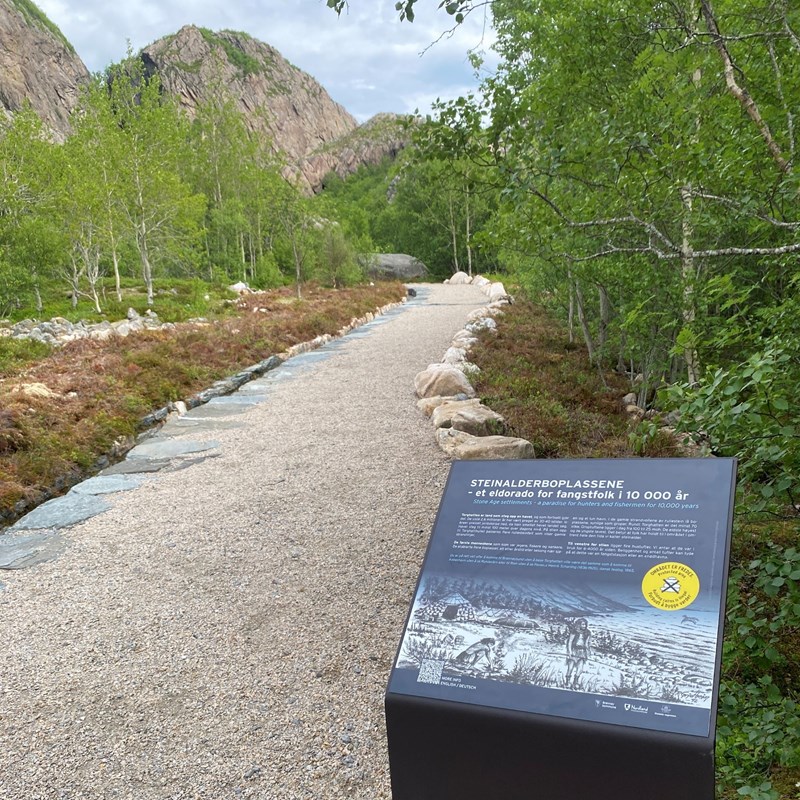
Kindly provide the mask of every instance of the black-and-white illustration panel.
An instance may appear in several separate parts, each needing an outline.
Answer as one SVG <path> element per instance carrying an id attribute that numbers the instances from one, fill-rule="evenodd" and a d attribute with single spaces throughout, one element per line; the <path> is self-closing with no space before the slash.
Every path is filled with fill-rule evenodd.
<path id="1" fill-rule="evenodd" d="M 735 463 L 724 460 L 687 460 L 548 462 L 457 462 L 453 467 L 390 680 L 389 691 L 468 703 L 703 736 L 709 735 L 719 660 L 722 612 Z"/>

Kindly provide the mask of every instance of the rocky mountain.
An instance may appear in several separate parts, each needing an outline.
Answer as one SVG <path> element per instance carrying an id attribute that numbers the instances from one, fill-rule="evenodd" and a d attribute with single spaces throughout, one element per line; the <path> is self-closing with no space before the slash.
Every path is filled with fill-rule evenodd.
<path id="1" fill-rule="evenodd" d="M 221 91 L 243 115 L 250 131 L 270 142 L 274 151 L 287 163 L 286 173 L 308 192 L 320 191 L 324 176 L 333 170 L 343 178 L 363 164 L 378 164 L 384 157 L 396 155 L 408 142 L 403 121 L 392 115 L 380 115 L 361 126 L 342 106 L 334 102 L 322 86 L 309 75 L 290 63 L 274 48 L 243 33 L 228 31 L 215 32 L 190 25 L 145 47 L 139 55 L 148 74 L 158 74 L 165 91 L 173 95 L 190 118 L 195 115 L 199 105 Z M 0 0 L 0 111 L 11 115 L 28 101 L 60 142 L 70 133 L 70 115 L 79 98 L 81 86 L 89 82 L 89 72 L 68 41 L 31 0 Z"/>
<path id="2" fill-rule="evenodd" d="M 322 145 L 300 162 L 298 169 L 307 183 L 316 191 L 322 187 L 324 177 L 332 171 L 342 178 L 355 172 L 361 165 L 376 165 L 386 158 L 394 158 L 410 142 L 409 123 L 410 118 L 386 113 L 376 115 L 353 131 L 329 144 Z"/>
<path id="3" fill-rule="evenodd" d="M 70 115 L 79 98 L 80 89 L 89 79 L 88 70 L 58 28 L 29 0 L 0 0 L 0 109 L 8 115 L 21 109 L 27 100 L 51 131 L 55 139 L 62 141 L 70 132 Z"/>
<path id="4" fill-rule="evenodd" d="M 191 116 L 211 92 L 223 92 L 243 115 L 249 130 L 270 140 L 274 150 L 287 160 L 288 169 L 308 191 L 319 191 L 324 175 L 333 169 L 342 175 L 355 171 L 362 163 L 375 163 L 385 156 L 395 153 L 405 145 L 399 125 L 392 126 L 388 117 L 371 121 L 362 126 L 310 76 L 290 63 L 274 48 L 243 33 L 230 31 L 215 32 L 189 25 L 182 28 L 177 34 L 163 38 L 143 49 L 140 56 L 148 73 L 158 74 L 165 90 L 176 96 L 181 107 Z"/>

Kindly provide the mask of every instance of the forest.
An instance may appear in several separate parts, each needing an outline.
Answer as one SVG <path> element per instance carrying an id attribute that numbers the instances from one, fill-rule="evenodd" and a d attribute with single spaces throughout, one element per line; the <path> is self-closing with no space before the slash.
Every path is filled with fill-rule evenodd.
<path id="1" fill-rule="evenodd" d="M 286 169 L 267 142 L 255 141 L 223 95 L 204 105 L 190 122 L 130 58 L 95 78 L 75 117 L 74 134 L 62 145 L 51 142 L 33 113 L 18 113 L 0 135 L 0 317 L 12 320 L 57 313 L 77 320 L 126 309 L 125 287 L 140 287 L 145 303 L 159 307 L 159 287 L 190 280 L 203 292 L 241 280 L 258 289 L 316 281 L 337 288 L 363 279 L 363 253 L 406 252 L 425 262 L 435 280 L 459 271 L 494 274 L 557 317 L 601 378 L 611 371 L 627 379 L 643 409 L 676 412 L 678 429 L 697 435 L 711 453 L 739 458 L 738 519 L 793 527 L 789 540 L 735 573 L 731 602 L 728 662 L 731 678 L 722 699 L 727 720 L 740 719 L 739 727 L 723 728 L 718 757 L 725 791 L 758 800 L 783 798 L 769 774 L 800 775 L 796 731 L 800 721 L 796 692 L 797 664 L 776 643 L 800 636 L 800 556 L 796 549 L 800 494 L 800 432 L 796 388 L 800 383 L 800 180 L 795 167 L 800 108 L 800 5 L 785 0 L 502 0 L 441 2 L 443 26 L 460 23 L 469 13 L 491 13 L 500 65 L 487 74 L 479 51 L 470 56 L 483 82 L 474 94 L 439 104 L 432 118 L 408 120 L 413 143 L 397 160 L 363 170 L 346 180 L 330 175 L 318 197 L 304 197 L 285 178 Z M 656 421 L 645 418 L 632 435 L 642 448 L 659 433 Z M 434 0 L 403 0 L 396 11 L 413 22 L 415 4 Z M 342 11 L 344 0 L 328 0 L 328 7 Z"/>

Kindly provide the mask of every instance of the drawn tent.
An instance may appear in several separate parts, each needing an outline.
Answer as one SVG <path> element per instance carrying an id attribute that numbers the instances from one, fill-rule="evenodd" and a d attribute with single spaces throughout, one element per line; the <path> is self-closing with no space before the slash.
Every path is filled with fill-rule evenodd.
<path id="1" fill-rule="evenodd" d="M 476 617 L 476 609 L 468 600 L 458 593 L 454 593 L 441 598 L 425 602 L 417 613 L 418 618 L 425 621 L 474 621 Z"/>

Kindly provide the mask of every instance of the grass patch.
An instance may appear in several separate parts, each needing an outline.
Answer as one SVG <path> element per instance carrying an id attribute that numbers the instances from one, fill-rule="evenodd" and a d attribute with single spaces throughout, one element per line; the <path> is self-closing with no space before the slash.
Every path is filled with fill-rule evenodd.
<path id="1" fill-rule="evenodd" d="M 92 302 L 83 296 L 74 307 L 60 284 L 54 283 L 45 285 L 42 292 L 44 303 L 40 313 L 31 300 L 16 308 L 9 314 L 9 321 L 15 322 L 25 319 L 47 319 L 62 317 L 72 322 L 83 320 L 91 323 L 125 318 L 128 309 L 132 308 L 142 316 L 150 308 L 164 321 L 177 322 L 199 317 L 215 318 L 230 315 L 233 302 L 237 296 L 221 284 L 214 284 L 198 279 L 170 279 L 169 285 L 157 289 L 152 307 L 148 307 L 146 291 L 142 283 L 133 278 L 124 278 L 121 287 L 122 300 L 117 300 L 113 278 L 104 278 L 99 285 L 102 313 L 97 313 Z"/>
<path id="2" fill-rule="evenodd" d="M 6 337 L 0 337 L 0 377 L 17 373 L 28 365 L 40 360 L 50 353 L 51 349 L 47 344 L 30 340 L 19 340 Z"/>
<path id="3" fill-rule="evenodd" d="M 218 380 L 304 341 L 325 333 L 334 334 L 341 328 L 378 307 L 400 300 L 406 292 L 402 284 L 382 283 L 375 286 L 359 286 L 337 291 L 306 285 L 302 302 L 294 300 L 292 287 L 244 297 L 213 323 L 180 323 L 174 331 L 150 331 L 106 341 L 78 340 L 52 352 L 26 349 L 20 342 L 8 347 L 21 350 L 15 357 L 5 356 L 6 371 L 0 385 L 0 512 L 9 521 L 19 501 L 39 502 L 59 486 L 66 488 L 80 476 L 91 472 L 98 459 L 113 450 L 121 440 L 134 434 L 142 416 L 169 402 L 191 396 Z M 43 383 L 52 393 L 52 397 L 31 397 L 14 390 L 19 384 Z M 4 348 L 11 340 L 0 340 Z"/>
<path id="4" fill-rule="evenodd" d="M 484 333 L 470 356 L 482 369 L 473 382 L 478 394 L 486 404 L 505 417 L 513 435 L 525 438 L 533 444 L 538 458 L 568 458 L 652 456 L 678 455 L 678 449 L 670 440 L 657 439 L 642 452 L 634 451 L 629 438 L 630 424 L 621 406 L 621 399 L 631 388 L 625 377 L 612 373 L 601 375 L 589 365 L 585 349 L 570 342 L 566 331 L 545 309 L 523 299 L 506 308 L 496 334 Z"/>

